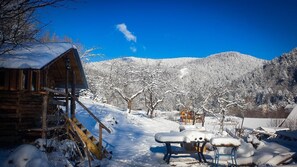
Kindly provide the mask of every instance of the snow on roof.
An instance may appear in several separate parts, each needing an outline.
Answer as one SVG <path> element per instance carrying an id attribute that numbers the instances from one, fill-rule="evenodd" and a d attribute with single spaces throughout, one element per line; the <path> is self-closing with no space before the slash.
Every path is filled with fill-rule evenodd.
<path id="1" fill-rule="evenodd" d="M 0 55 L 0 68 L 22 69 L 40 69 L 70 49 L 75 48 L 75 46 L 69 43 L 35 43 L 33 44 L 28 44 L 16 47 L 16 48 L 2 55 Z"/>
<path id="2" fill-rule="evenodd" d="M 287 120 L 295 120 L 297 117 L 297 105 L 296 105 L 287 117 Z"/>
<path id="3" fill-rule="evenodd" d="M 271 127 L 259 127 L 259 129 L 263 129 L 265 131 L 269 133 L 276 133 L 278 131 L 289 130 L 289 128 L 285 128 Z"/>

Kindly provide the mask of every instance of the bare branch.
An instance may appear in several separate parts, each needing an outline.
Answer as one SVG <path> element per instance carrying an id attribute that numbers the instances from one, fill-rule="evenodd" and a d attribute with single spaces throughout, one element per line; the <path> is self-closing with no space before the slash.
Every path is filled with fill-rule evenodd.
<path id="1" fill-rule="evenodd" d="M 143 89 L 139 91 L 130 97 L 131 101 L 132 100 L 142 93 L 144 90 L 145 89 Z"/>
<path id="2" fill-rule="evenodd" d="M 124 100 L 128 102 L 129 98 L 122 93 L 118 88 L 115 88 L 115 90 Z"/>

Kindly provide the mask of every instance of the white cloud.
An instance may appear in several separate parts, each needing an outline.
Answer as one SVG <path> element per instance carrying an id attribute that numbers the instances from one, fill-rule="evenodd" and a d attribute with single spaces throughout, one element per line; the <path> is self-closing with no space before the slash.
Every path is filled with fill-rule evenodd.
<path id="1" fill-rule="evenodd" d="M 131 46 L 130 49 L 134 54 L 137 50 L 137 48 L 133 46 Z"/>
<path id="2" fill-rule="evenodd" d="M 119 31 L 122 32 L 127 40 L 130 41 L 136 42 L 136 36 L 131 33 L 127 28 L 126 24 L 124 23 L 120 24 L 117 24 L 116 26 Z"/>

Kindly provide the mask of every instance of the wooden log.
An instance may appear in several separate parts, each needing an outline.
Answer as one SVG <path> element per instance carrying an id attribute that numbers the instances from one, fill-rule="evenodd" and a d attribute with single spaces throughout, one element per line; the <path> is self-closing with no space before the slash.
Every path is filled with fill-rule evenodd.
<path id="1" fill-rule="evenodd" d="M 69 68 L 70 70 L 69 61 L 70 61 L 68 57 L 67 56 L 65 61 L 66 75 L 66 81 L 65 86 L 66 102 L 66 106 L 65 108 L 66 112 L 66 116 L 69 117 L 69 92 L 68 88 L 69 90 L 69 84 L 68 86 L 69 82 Z"/>
<path id="2" fill-rule="evenodd" d="M 101 154 L 102 154 L 102 147 L 103 149 L 102 144 L 102 139 L 103 141 L 102 133 L 102 129 L 103 129 L 101 125 L 99 123 L 99 146 L 98 147 Z"/>
<path id="3" fill-rule="evenodd" d="M 71 93 L 73 95 L 75 95 L 76 84 L 76 80 L 75 73 L 73 70 L 72 74 L 72 78 Z M 74 119 L 75 117 L 75 111 L 76 109 L 75 100 L 72 96 L 71 98 L 71 119 Z"/>
<path id="4" fill-rule="evenodd" d="M 47 112 L 48 100 L 48 95 L 46 94 L 47 95 L 43 95 L 42 111 L 42 138 L 45 139 L 46 137 L 47 122 L 46 121 Z"/>

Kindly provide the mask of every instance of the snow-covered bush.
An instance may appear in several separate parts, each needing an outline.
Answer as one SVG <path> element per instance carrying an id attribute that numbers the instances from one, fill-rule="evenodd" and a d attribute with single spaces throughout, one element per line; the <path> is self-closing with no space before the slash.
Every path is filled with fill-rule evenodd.
<path id="1" fill-rule="evenodd" d="M 48 161 L 48 159 L 45 153 L 36 148 L 35 146 L 27 144 L 24 144 L 15 149 L 15 151 L 10 154 L 10 155 L 4 163 L 3 167 L 38 167 L 42 166 L 43 167 L 47 167 L 49 166 Z"/>

